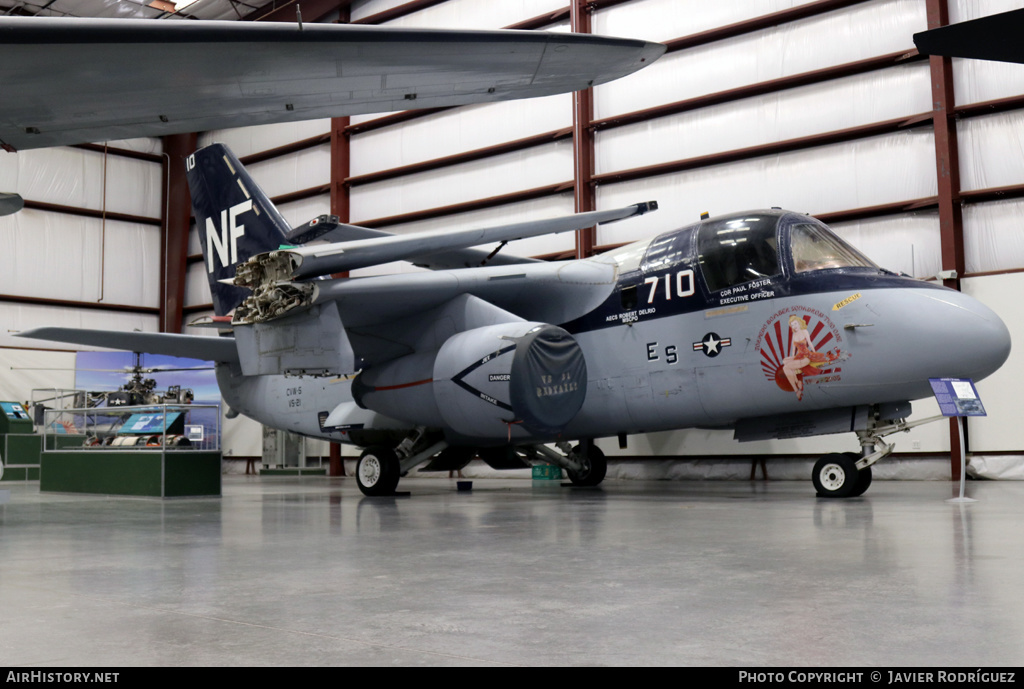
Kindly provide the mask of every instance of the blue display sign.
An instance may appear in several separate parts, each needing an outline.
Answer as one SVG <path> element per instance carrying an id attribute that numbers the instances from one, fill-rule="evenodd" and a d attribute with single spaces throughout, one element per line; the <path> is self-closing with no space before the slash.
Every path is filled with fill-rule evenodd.
<path id="1" fill-rule="evenodd" d="M 986 412 L 975 387 L 972 379 L 934 378 L 929 379 L 933 392 L 942 414 L 948 417 L 973 416 L 987 416 Z"/>
<path id="2" fill-rule="evenodd" d="M 0 402 L 0 407 L 5 415 L 12 419 L 27 420 L 30 418 L 23 406 L 19 403 L 5 402 Z"/>
<path id="3" fill-rule="evenodd" d="M 165 416 L 163 412 L 157 412 L 132 414 L 130 418 L 126 421 L 118 432 L 119 435 L 136 434 L 163 433 L 165 429 L 164 420 Z M 166 429 L 170 432 L 172 425 L 182 416 L 182 412 L 167 412 L 166 417 Z"/>

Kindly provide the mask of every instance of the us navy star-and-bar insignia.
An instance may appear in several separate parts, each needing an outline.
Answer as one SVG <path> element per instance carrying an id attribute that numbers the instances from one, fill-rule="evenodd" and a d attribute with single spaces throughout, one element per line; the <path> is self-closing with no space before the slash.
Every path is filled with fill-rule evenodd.
<path id="1" fill-rule="evenodd" d="M 705 335 L 700 342 L 693 342 L 693 351 L 702 351 L 707 357 L 714 357 L 718 355 L 724 347 L 731 346 L 731 338 L 722 338 L 716 333 L 711 332 Z"/>

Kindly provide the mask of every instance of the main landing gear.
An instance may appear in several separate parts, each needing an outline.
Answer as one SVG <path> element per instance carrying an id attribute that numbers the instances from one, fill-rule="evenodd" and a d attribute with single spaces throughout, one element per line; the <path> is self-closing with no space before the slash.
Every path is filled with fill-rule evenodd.
<path id="1" fill-rule="evenodd" d="M 395 495 L 399 480 L 412 469 L 431 461 L 422 471 L 445 471 L 461 468 L 477 454 L 495 469 L 526 468 L 538 462 L 545 462 L 564 468 L 573 486 L 590 487 L 599 485 L 605 478 L 607 471 L 607 461 L 603 452 L 590 440 L 584 440 L 574 447 L 565 442 L 556 443 L 557 451 L 545 445 L 481 449 L 477 448 L 449 446 L 436 431 L 432 433 L 419 427 L 393 449 L 385 445 L 369 446 L 363 452 L 356 467 L 356 478 L 360 491 L 366 496 L 380 496 Z"/>
<path id="2" fill-rule="evenodd" d="M 579 487 L 591 487 L 599 485 L 605 478 L 607 471 L 607 461 L 603 452 L 590 440 L 584 440 L 573 448 L 566 441 L 555 444 L 561 454 L 544 445 L 538 445 L 531 448 L 538 456 L 542 456 L 551 463 L 564 469 L 572 484 Z"/>

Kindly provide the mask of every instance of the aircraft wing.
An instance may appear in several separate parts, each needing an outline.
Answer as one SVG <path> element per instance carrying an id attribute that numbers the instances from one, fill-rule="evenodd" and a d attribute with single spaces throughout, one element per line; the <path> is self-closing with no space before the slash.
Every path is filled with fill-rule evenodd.
<path id="1" fill-rule="evenodd" d="M 581 89 L 632 73 L 657 59 L 667 48 L 661 43 L 576 34 L 523 31 L 451 31 L 326 24 L 309 24 L 0 17 L 0 146 L 13 150 L 377 112 L 449 106 L 549 95 Z"/>
<path id="2" fill-rule="evenodd" d="M 457 268 L 467 268 L 477 266 L 515 265 L 531 263 L 543 263 L 541 259 L 502 254 L 479 249 L 465 248 L 467 249 L 454 249 L 418 256 L 410 256 L 405 259 L 414 265 L 432 270 L 443 270 Z M 348 242 L 365 239 L 380 239 L 397 236 L 393 233 L 349 224 L 338 224 L 336 228 L 316 237 L 319 240 L 330 243 L 337 242 Z"/>
<path id="3" fill-rule="evenodd" d="M 915 34 L 913 39 L 920 54 L 970 58 L 1019 63 L 1024 63 L 1024 46 L 1021 42 L 1021 36 L 1024 31 L 1024 8 L 955 24 Z"/>
<path id="4" fill-rule="evenodd" d="M 473 228 L 446 233 L 424 232 L 386 236 L 323 245 L 307 246 L 272 252 L 279 260 L 291 262 L 291 279 L 304 279 L 418 257 L 427 257 L 441 253 L 485 244 L 578 230 L 600 223 L 608 223 L 642 214 L 657 209 L 657 202 L 651 201 L 613 210 L 587 212 L 555 218 L 480 229 Z M 252 264 L 262 264 L 269 260 L 268 254 L 260 254 L 249 259 Z M 282 279 L 279 272 L 275 279 Z"/>

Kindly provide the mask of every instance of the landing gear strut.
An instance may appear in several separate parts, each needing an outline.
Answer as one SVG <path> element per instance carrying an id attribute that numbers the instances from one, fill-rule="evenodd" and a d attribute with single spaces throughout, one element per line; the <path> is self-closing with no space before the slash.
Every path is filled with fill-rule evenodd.
<path id="1" fill-rule="evenodd" d="M 358 462 L 356 470 L 357 483 L 361 492 L 368 496 L 394 495 L 400 478 L 417 466 L 425 462 L 448 446 L 447 442 L 432 437 L 425 428 L 418 428 L 412 432 L 394 449 L 384 446 L 372 446 L 364 450 Z"/>
<path id="2" fill-rule="evenodd" d="M 575 447 L 571 447 L 565 442 L 556 443 L 556 447 L 563 453 L 557 452 L 544 445 L 533 446 L 532 450 L 534 454 L 542 456 L 553 464 L 564 469 L 573 485 L 583 487 L 591 487 L 599 485 L 605 478 L 607 471 L 607 461 L 603 452 L 590 440 L 584 440 Z"/>

